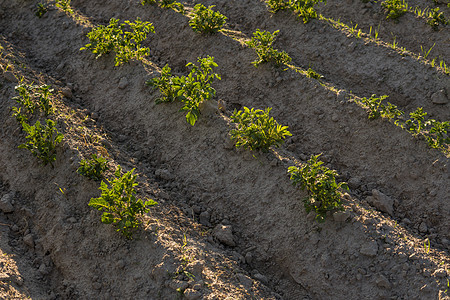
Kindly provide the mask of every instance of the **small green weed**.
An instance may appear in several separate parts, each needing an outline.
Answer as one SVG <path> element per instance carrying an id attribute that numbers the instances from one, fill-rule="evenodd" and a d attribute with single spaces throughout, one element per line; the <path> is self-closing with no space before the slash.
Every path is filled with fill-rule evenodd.
<path id="1" fill-rule="evenodd" d="M 56 0 L 55 3 L 56 6 L 62 9 L 66 12 L 70 14 L 74 13 L 73 12 L 72 7 L 71 9 L 70 4 L 71 0 Z"/>
<path id="2" fill-rule="evenodd" d="M 129 61 L 131 59 L 141 60 L 145 56 L 149 55 L 150 51 L 149 48 L 143 47 L 140 45 L 147 37 L 148 32 L 154 33 L 154 26 L 149 22 L 144 22 L 137 18 L 134 22 L 126 21 L 119 25 L 119 20 L 112 18 L 108 26 L 99 25 L 86 35 L 91 41 L 79 50 L 91 50 L 93 54 L 97 54 L 96 58 L 113 51 L 115 52 L 115 65 L 118 66 Z M 131 31 L 124 31 L 127 24 L 130 30 Z"/>
<path id="3" fill-rule="evenodd" d="M 271 146 L 279 147 L 283 142 L 286 136 L 293 136 L 288 130 L 288 126 L 281 126 L 273 117 L 269 117 L 269 114 L 272 108 L 267 108 L 265 111 L 263 110 L 244 107 L 244 110 L 234 111 L 232 116 L 230 117 L 233 122 L 237 124 L 237 128 L 230 131 L 232 139 L 236 141 L 236 147 L 243 147 L 244 149 L 257 150 L 262 150 L 263 152 L 267 152 Z"/>
<path id="4" fill-rule="evenodd" d="M 406 0 L 385 0 L 385 1 L 381 3 L 381 5 L 385 10 L 387 14 L 386 19 L 391 19 L 396 20 L 403 15 L 408 11 L 408 4 L 404 1 Z"/>
<path id="5" fill-rule="evenodd" d="M 308 68 L 308 70 L 306 72 L 307 77 L 319 80 L 323 78 L 324 77 L 312 69 L 310 68 Z"/>
<path id="6" fill-rule="evenodd" d="M 189 23 L 189 24 L 195 32 L 206 33 L 212 34 L 218 32 L 223 26 L 226 22 L 227 17 L 218 12 L 211 10 L 216 6 L 212 5 L 207 8 L 202 4 L 198 4 L 194 6 L 193 15 Z"/>
<path id="7" fill-rule="evenodd" d="M 46 121 L 46 125 L 41 126 L 41 124 L 38 120 L 33 126 L 28 125 L 26 122 L 22 122 L 23 130 L 29 135 L 25 138 L 28 140 L 27 143 L 19 145 L 19 148 L 24 149 L 30 150 L 33 155 L 42 160 L 45 166 L 46 165 L 56 160 L 56 146 L 63 140 L 63 135 L 56 130 L 55 125 L 55 121 L 47 119 Z"/>
<path id="8" fill-rule="evenodd" d="M 35 15 L 40 18 L 43 16 L 44 16 L 48 9 L 47 8 L 43 3 L 38 3 L 36 7 L 36 10 Z"/>
<path id="9" fill-rule="evenodd" d="M 440 8 L 438 6 L 437 8 L 431 9 L 428 15 L 427 20 L 427 24 L 431 26 L 434 30 L 437 30 L 440 23 L 444 25 L 448 24 L 448 20 L 446 20 L 446 19 L 443 12 L 440 12 Z"/>
<path id="10" fill-rule="evenodd" d="M 194 126 L 200 115 L 199 105 L 203 102 L 209 100 L 215 95 L 216 91 L 211 85 L 214 79 L 221 79 L 220 75 L 213 72 L 213 68 L 218 66 L 214 61 L 213 57 L 209 56 L 205 58 L 198 58 L 199 66 L 189 62 L 186 66 L 191 69 L 189 75 L 180 77 L 171 75 L 171 69 L 167 66 L 164 67 L 161 74 L 161 77 L 153 79 L 147 82 L 147 84 L 159 89 L 163 96 L 157 99 L 155 103 L 170 102 L 175 100 L 179 100 L 185 104 L 180 110 L 187 112 L 186 117 L 187 122 L 193 126 Z"/>
<path id="11" fill-rule="evenodd" d="M 144 203 L 142 200 L 135 197 L 135 187 L 139 184 L 135 183 L 137 175 L 133 175 L 134 169 L 121 176 L 121 168 L 119 165 L 114 173 L 115 177 L 113 180 L 106 180 L 107 182 L 102 181 L 100 186 L 101 194 L 100 198 L 92 198 L 89 203 L 90 206 L 103 212 L 101 219 L 102 223 L 107 224 L 112 224 L 116 226 L 118 232 L 128 239 L 132 239 L 133 230 L 138 227 L 141 222 L 137 219 L 137 215 L 145 213 L 149 211 L 148 206 L 152 206 L 157 204 L 156 202 L 150 199 Z"/>
<path id="12" fill-rule="evenodd" d="M 255 49 L 259 59 L 252 62 L 252 64 L 256 67 L 262 63 L 267 62 L 274 62 L 275 66 L 280 67 L 281 65 L 289 63 L 291 59 L 287 53 L 283 51 L 279 52 L 278 50 L 274 49 L 272 45 L 275 39 L 279 32 L 279 30 L 277 30 L 272 33 L 268 31 L 260 31 L 258 28 L 253 34 L 252 39 L 246 43 L 249 47 Z"/>
<path id="13" fill-rule="evenodd" d="M 107 161 L 104 157 L 100 156 L 95 155 L 97 154 L 92 154 L 90 160 L 81 160 L 80 165 L 80 166 L 77 170 L 78 173 L 88 178 L 95 180 L 99 180 L 103 177 L 103 173 L 107 170 Z"/>
<path id="14" fill-rule="evenodd" d="M 307 163 L 300 167 L 294 166 L 289 167 L 288 172 L 290 174 L 290 178 L 294 185 L 300 185 L 301 189 L 307 191 L 308 195 L 304 200 L 304 205 L 307 212 L 315 211 L 316 215 L 315 219 L 319 222 L 323 222 L 328 211 L 343 209 L 340 191 L 338 190 L 343 189 L 348 189 L 347 184 L 343 182 L 337 184 L 335 177 L 338 176 L 337 172 L 321 165 L 324 163 L 318 160 L 320 154 L 318 155 L 312 155 L 310 159 Z"/>

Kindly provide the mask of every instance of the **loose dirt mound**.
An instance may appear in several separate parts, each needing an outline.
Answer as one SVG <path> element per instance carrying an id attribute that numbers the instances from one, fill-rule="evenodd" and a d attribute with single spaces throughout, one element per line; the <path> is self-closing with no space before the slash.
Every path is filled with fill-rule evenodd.
<path id="1" fill-rule="evenodd" d="M 118 1 L 71 0 L 72 14 L 50 4 L 42 19 L 35 16 L 37 1 L 0 0 L 0 196 L 0 298 L 11 299 L 260 299 L 446 299 L 449 289 L 450 255 L 450 163 L 447 155 L 385 119 L 369 120 L 366 111 L 352 99 L 384 94 L 407 115 L 420 106 L 436 121 L 449 121 L 450 79 L 438 62 L 450 58 L 449 25 L 440 25 L 437 31 L 409 12 L 396 23 L 387 20 L 379 3 L 356 1 L 330 1 L 317 7 L 322 16 L 355 24 L 365 32 L 378 27 L 379 40 L 359 37 L 321 17 L 305 24 L 289 12 L 270 13 L 264 1 L 182 1 L 189 12 L 196 3 L 211 5 L 228 17 L 226 30 L 215 35 L 201 35 L 192 31 L 184 14 L 150 5 L 142 6 L 138 0 Z M 109 225 L 101 224 L 99 213 L 86 205 L 92 197 L 99 197 L 99 183 L 76 174 L 80 161 L 94 153 L 100 153 L 109 159 L 108 177 L 118 165 L 139 175 L 138 197 L 159 202 L 142 219 L 142 225 L 131 240 L 126 240 Z M 18 147 L 26 138 L 11 112 L 19 79 L 26 83 L 49 84 L 56 90 L 52 99 L 57 109 L 55 119 L 64 137 L 53 165 L 42 166 L 31 153 Z M 160 92 L 150 89 L 144 82 L 158 76 L 167 63 L 177 75 L 187 75 L 186 64 L 208 55 L 213 56 L 222 79 L 214 83 L 216 98 L 202 106 L 202 114 L 194 127 L 188 125 L 178 103 L 155 105 Z M 312 154 L 319 154 L 328 167 L 341 174 L 338 180 L 349 182 L 350 192 L 342 194 L 346 211 L 329 215 L 324 223 L 314 222 L 314 215 L 305 213 L 302 200 L 307 194 L 292 186 L 286 171 L 289 166 L 305 163 Z M 94 26 L 107 24 L 112 17 L 124 20 L 140 19 L 152 22 L 156 30 L 144 43 L 152 53 L 144 62 L 134 61 L 115 68 L 113 53 L 97 59 L 91 52 L 78 50 L 88 42 L 86 35 Z M 242 107 L 272 108 L 271 114 L 293 134 L 281 148 L 264 153 L 236 150 L 229 137 L 231 112 Z M 286 70 L 266 64 L 254 68 L 255 52 L 245 45 L 257 28 L 281 32 L 274 46 L 292 56 L 292 66 Z M 300 71 L 310 67 L 325 77 L 319 81 L 307 77 Z M 432 47 L 429 57 L 438 57 L 434 65 L 419 55 Z M 449 7 L 440 5 L 446 16 L 450 15 Z"/>

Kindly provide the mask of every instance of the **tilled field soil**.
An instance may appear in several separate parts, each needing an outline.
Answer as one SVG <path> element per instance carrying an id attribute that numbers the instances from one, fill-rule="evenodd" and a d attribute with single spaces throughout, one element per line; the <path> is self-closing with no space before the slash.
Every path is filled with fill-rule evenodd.
<path id="1" fill-rule="evenodd" d="M 263 0 L 182 1 L 189 13 L 197 2 L 213 6 L 228 18 L 225 30 L 210 36 L 193 32 L 185 15 L 135 0 L 71 0 L 72 15 L 44 1 L 49 10 L 41 19 L 35 16 L 37 1 L 0 0 L 0 254 L 0 299 L 426 299 L 447 299 L 450 294 L 450 169 L 448 151 L 429 148 L 424 138 L 416 137 L 386 119 L 368 120 L 367 112 L 352 99 L 387 94 L 389 101 L 408 114 L 420 106 L 436 121 L 450 120 L 450 78 L 439 65 L 439 60 L 450 61 L 450 25 L 440 25 L 436 31 L 411 12 L 401 17 L 398 23 L 386 19 L 380 3 L 351 0 L 330 0 L 318 6 L 320 17 L 305 24 L 288 11 L 271 14 Z M 143 199 L 151 198 L 160 203 L 142 218 L 143 223 L 132 240 L 126 240 L 109 225 L 100 223 L 100 213 L 86 205 L 92 197 L 99 197 L 99 183 L 76 174 L 81 160 L 97 152 L 109 157 L 109 176 L 118 164 L 126 171 L 135 168 L 139 183 L 137 195 Z M 18 81 L 52 85 L 58 130 L 64 134 L 54 165 L 43 166 L 26 150 L 17 148 L 27 137 L 11 113 Z M 186 64 L 208 55 L 214 57 L 221 80 L 213 83 L 217 97 L 201 106 L 202 114 L 194 127 L 187 124 L 179 103 L 154 104 L 160 94 L 144 83 L 158 76 L 167 63 L 175 74 L 187 75 Z M 306 162 L 312 154 L 320 154 L 327 167 L 336 170 L 351 189 L 343 195 L 345 212 L 331 214 L 320 224 L 302 206 L 306 193 L 291 185 L 286 168 Z M 156 30 L 144 42 L 152 54 L 143 62 L 134 61 L 115 68 L 113 53 L 96 59 L 90 51 L 79 51 L 89 41 L 85 35 L 96 25 L 106 25 L 113 16 L 122 21 L 140 19 L 152 22 Z M 292 133 L 281 148 L 265 153 L 237 150 L 229 138 L 231 112 L 242 107 L 272 108 L 271 114 Z M 285 70 L 266 63 L 254 68 L 255 51 L 245 45 L 257 28 L 271 31 L 280 30 L 274 47 L 287 52 L 292 58 L 291 67 Z M 347 30 L 334 28 L 328 17 L 368 31 L 378 29 L 378 40 L 354 36 Z M 318 82 L 293 69 L 310 67 L 325 77 Z M 410 6 L 436 7 L 431 1 L 409 1 Z M 450 9 L 444 3 L 438 5 L 450 17 Z M 427 59 L 422 56 L 432 47 Z"/>

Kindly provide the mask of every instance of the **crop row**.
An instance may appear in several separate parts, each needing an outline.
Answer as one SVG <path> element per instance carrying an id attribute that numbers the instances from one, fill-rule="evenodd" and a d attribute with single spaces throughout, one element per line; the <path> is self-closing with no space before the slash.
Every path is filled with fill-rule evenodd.
<path id="1" fill-rule="evenodd" d="M 185 65 L 191 70 L 187 76 L 173 76 L 168 65 L 163 68 L 160 77 L 147 82 L 160 90 L 162 97 L 157 99 L 157 103 L 180 101 L 184 104 L 181 110 L 186 112 L 186 121 L 193 126 L 200 116 L 200 104 L 212 98 L 215 94 L 215 90 L 211 85 L 214 79 L 220 79 L 219 75 L 213 72 L 213 67 L 217 67 L 213 57 L 198 58 L 199 65 L 192 63 Z M 109 26 L 96 26 L 87 36 L 91 42 L 80 50 L 90 50 L 99 57 L 112 51 L 115 53 L 115 66 L 125 63 L 132 59 L 142 60 L 151 52 L 148 48 L 140 46 L 149 33 L 154 33 L 153 24 L 138 19 L 134 22 L 126 21 L 120 25 L 117 19 L 111 19 Z M 103 211 L 102 222 L 115 224 L 126 237 L 131 238 L 131 230 L 139 224 L 135 215 L 146 212 L 146 203 L 134 196 L 135 177 L 133 170 L 121 176 L 120 166 L 114 174 L 115 178 L 101 183 L 102 194 L 100 198 L 92 198 L 89 205 Z M 293 183 L 308 191 L 308 196 L 304 201 L 306 210 L 315 210 L 318 221 L 323 221 L 327 210 L 343 209 L 339 189 L 346 187 L 345 183 L 336 183 L 335 177 L 338 173 L 323 166 L 316 155 L 305 163 L 289 169 Z M 46 125 L 42 126 L 37 122 L 32 126 L 26 123 L 28 115 L 22 113 L 34 99 L 37 104 L 41 103 L 42 111 L 48 116 L 51 105 L 48 99 L 50 91 L 48 86 L 42 87 L 19 85 L 17 89 L 21 97 L 15 99 L 21 106 L 13 108 L 13 114 L 29 135 L 27 144 L 20 145 L 47 163 L 55 160 L 55 147 L 64 137 L 55 130 L 55 123 L 51 120 L 46 120 Z M 235 110 L 231 118 L 235 128 L 230 131 L 231 138 L 236 141 L 236 146 L 252 150 L 268 151 L 271 146 L 280 146 L 286 136 L 291 135 L 286 126 L 281 125 L 269 116 L 270 108 L 263 110 L 257 110 L 244 107 L 240 112 Z M 430 146 L 447 152 L 450 141 L 448 137 L 449 122 L 440 122 L 433 120 L 425 120 L 426 113 L 420 108 L 415 112 L 410 114 L 411 118 L 401 123 L 403 113 L 396 106 L 382 104 L 383 98 L 373 98 L 355 101 L 369 110 L 369 118 L 380 117 L 394 119 L 395 123 L 415 135 L 424 135 Z M 255 49 L 258 59 L 252 63 L 256 66 L 269 61 L 276 66 L 287 66 L 291 59 L 286 52 L 275 50 L 272 45 L 278 32 L 272 33 L 258 29 L 247 45 Z M 195 6 L 189 23 L 194 31 L 211 34 L 219 31 L 225 23 L 226 17 L 200 4 Z M 99 179 L 105 170 L 106 163 L 103 157 L 93 155 L 91 160 L 81 162 L 78 172 L 93 179 Z M 170 8 L 185 14 L 184 8 L 176 1 L 149 1 Z M 304 74 L 320 81 L 321 76 L 309 68 Z M 66 6 L 59 7 L 69 12 L 70 1 L 65 1 Z M 303 14 L 312 13 L 315 5 L 311 5 Z M 35 93 L 35 88 L 42 93 Z M 298 11 L 297 5 L 293 11 Z"/>

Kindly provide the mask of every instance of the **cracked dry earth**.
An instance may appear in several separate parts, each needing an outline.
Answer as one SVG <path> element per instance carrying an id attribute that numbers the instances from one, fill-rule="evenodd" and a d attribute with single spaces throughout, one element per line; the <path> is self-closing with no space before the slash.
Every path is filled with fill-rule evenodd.
<path id="1" fill-rule="evenodd" d="M 422 48 L 431 49 L 430 56 L 450 61 L 449 25 L 433 30 L 421 19 L 409 12 L 396 23 L 386 20 L 380 3 L 351 0 L 330 0 L 318 6 L 318 13 L 365 30 L 378 27 L 380 43 L 356 37 L 320 18 L 304 24 L 289 12 L 270 13 L 262 0 L 181 1 L 189 12 L 196 3 L 211 5 L 228 17 L 226 30 L 207 37 L 193 32 L 185 15 L 135 0 L 71 0 L 72 15 L 45 1 L 49 11 L 40 19 L 34 15 L 38 0 L 0 0 L 0 289 L 1 299 L 414 299 L 450 299 L 450 165 L 448 156 L 385 119 L 369 120 L 365 110 L 352 101 L 352 96 L 389 95 L 389 101 L 408 113 L 421 106 L 434 120 L 450 120 L 450 76 L 419 57 Z M 100 223 L 100 213 L 87 205 L 91 198 L 100 196 L 99 183 L 76 174 L 81 160 L 97 152 L 109 158 L 109 177 L 117 164 L 138 174 L 138 197 L 151 198 L 160 203 L 145 214 L 133 240 L 126 240 L 109 225 Z M 57 150 L 55 166 L 43 166 L 27 150 L 17 148 L 26 138 L 11 112 L 19 79 L 27 83 L 50 84 L 55 90 L 52 101 L 58 110 L 54 117 L 64 138 Z M 187 123 L 178 103 L 155 105 L 159 92 L 146 86 L 145 81 L 158 76 L 165 63 L 177 74 L 187 74 L 185 65 L 207 55 L 215 57 L 222 80 L 215 82 L 216 98 L 203 105 L 201 117 L 193 128 Z M 342 195 L 346 211 L 329 214 L 325 223 L 314 222 L 314 215 L 305 213 L 302 200 L 307 194 L 291 184 L 286 168 L 303 163 L 313 154 L 319 154 L 328 167 L 340 173 L 339 180 L 349 182 L 350 190 Z M 88 42 L 86 35 L 95 25 L 107 24 L 112 17 L 127 20 L 140 19 L 154 23 L 156 33 L 149 35 L 144 43 L 152 52 L 144 62 L 136 61 L 115 68 L 113 53 L 97 59 L 90 52 L 78 50 Z M 262 153 L 237 150 L 229 138 L 231 111 L 245 107 L 272 108 L 271 114 L 292 133 L 281 148 Z M 284 71 L 265 63 L 257 68 L 251 64 L 257 54 L 244 44 L 256 29 L 281 30 L 274 46 L 287 52 L 298 69 L 312 68 L 325 77 L 319 82 L 289 68 Z M 409 1 L 410 5 L 434 7 L 434 1 Z M 406 50 L 391 49 L 393 40 Z M 449 17 L 450 9 L 441 2 L 440 7 Z M 224 103 L 218 110 L 218 99 Z"/>

